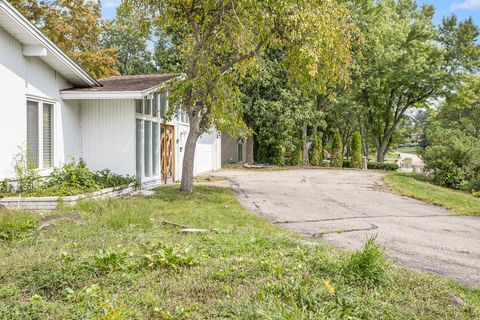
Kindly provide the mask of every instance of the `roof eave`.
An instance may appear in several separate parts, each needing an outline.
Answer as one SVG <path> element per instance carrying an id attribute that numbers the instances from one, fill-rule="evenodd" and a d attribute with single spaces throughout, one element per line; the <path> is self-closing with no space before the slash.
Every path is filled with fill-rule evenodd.
<path id="1" fill-rule="evenodd" d="M 78 90 L 70 89 L 61 91 L 60 95 L 63 100 L 94 100 L 117 99 L 142 99 L 150 94 L 158 91 L 165 87 L 168 83 L 176 79 L 182 80 L 186 77 L 182 73 L 182 75 L 173 78 L 144 90 L 132 91 L 96 91 Z"/>
<path id="2" fill-rule="evenodd" d="M 119 99 L 142 99 L 145 95 L 142 94 L 142 91 L 99 91 L 95 92 L 89 91 L 81 91 L 70 90 L 66 91 L 61 91 L 60 96 L 62 100 L 96 100 Z"/>

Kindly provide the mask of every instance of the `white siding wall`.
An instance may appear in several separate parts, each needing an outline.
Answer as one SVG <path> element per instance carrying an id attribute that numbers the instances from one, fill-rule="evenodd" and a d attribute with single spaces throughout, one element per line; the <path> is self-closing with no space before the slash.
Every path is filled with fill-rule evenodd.
<path id="1" fill-rule="evenodd" d="M 54 142 L 54 165 L 61 165 L 66 158 L 79 156 L 79 146 L 76 140 L 70 140 L 79 134 L 78 121 L 78 103 L 74 102 L 65 103 L 60 100 L 60 90 L 73 86 L 60 75 L 38 58 L 34 57 L 24 57 L 22 53 L 22 44 L 0 27 L 0 178 L 13 176 L 12 160 L 19 147 L 25 144 L 26 138 L 26 99 L 27 95 L 55 101 L 54 114 L 55 129 Z"/>
<path id="2" fill-rule="evenodd" d="M 135 113 L 133 100 L 83 100 L 80 104 L 81 149 L 81 155 L 86 161 L 89 167 L 94 170 L 99 170 L 107 168 L 119 174 L 135 175 L 136 171 L 135 166 Z"/>

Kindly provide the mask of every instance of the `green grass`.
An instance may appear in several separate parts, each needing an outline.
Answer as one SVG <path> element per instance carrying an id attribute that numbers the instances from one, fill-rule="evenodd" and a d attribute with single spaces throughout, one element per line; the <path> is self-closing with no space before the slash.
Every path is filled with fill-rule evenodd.
<path id="1" fill-rule="evenodd" d="M 400 148 L 392 150 L 392 152 L 397 153 L 409 153 L 416 154 L 417 152 L 417 147 L 400 147 Z"/>
<path id="2" fill-rule="evenodd" d="M 410 197 L 440 206 L 453 211 L 456 215 L 461 215 L 480 216 L 480 198 L 477 198 L 465 192 L 453 190 L 435 185 L 429 182 L 423 175 L 419 175 L 395 172 L 385 177 L 385 183 L 394 191 L 406 196 Z"/>
<path id="3" fill-rule="evenodd" d="M 373 240 L 369 240 L 363 249 L 355 253 L 339 252 L 324 245 L 312 246 L 300 245 L 296 236 L 243 209 L 236 200 L 233 191 L 224 188 L 196 187 L 194 195 L 181 194 L 173 187 L 161 187 L 153 197 L 82 202 L 70 210 L 64 209 L 63 214 L 75 213 L 82 218 L 57 220 L 55 225 L 42 231 L 22 227 L 31 223 L 32 216 L 24 213 L 13 219 L 11 213 L 1 212 L 3 228 L 19 230 L 19 236 L 0 242 L 0 319 L 472 319 L 480 317 L 480 290 L 470 289 L 433 276 L 391 266 Z M 178 228 L 163 221 L 199 228 L 217 228 L 218 232 L 202 234 L 182 234 Z M 466 306 L 454 306 L 451 301 L 453 295 L 465 301 Z"/>

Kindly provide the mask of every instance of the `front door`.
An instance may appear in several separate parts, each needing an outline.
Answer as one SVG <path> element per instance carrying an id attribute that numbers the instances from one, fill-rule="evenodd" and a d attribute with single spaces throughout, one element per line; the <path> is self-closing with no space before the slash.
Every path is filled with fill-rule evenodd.
<path id="1" fill-rule="evenodd" d="M 161 142 L 162 146 L 161 169 L 162 178 L 167 182 L 167 179 L 174 179 L 174 173 L 175 167 L 174 156 L 175 152 L 174 143 L 174 126 L 170 125 L 162 124 L 161 127 Z"/>

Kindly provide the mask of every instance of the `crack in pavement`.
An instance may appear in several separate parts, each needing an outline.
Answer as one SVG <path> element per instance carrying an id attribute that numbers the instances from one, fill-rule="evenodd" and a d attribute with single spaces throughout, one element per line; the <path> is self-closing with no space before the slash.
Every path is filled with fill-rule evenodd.
<path id="1" fill-rule="evenodd" d="M 368 223 L 370 224 L 370 227 L 368 228 L 360 228 L 344 229 L 328 231 L 323 231 L 315 233 L 311 236 L 314 238 L 321 237 L 324 235 L 331 234 L 339 234 L 352 232 L 365 231 L 369 231 L 373 230 L 378 229 L 378 226 L 372 223 Z"/>
<path id="2" fill-rule="evenodd" d="M 359 216 L 349 217 L 333 218 L 319 219 L 301 220 L 297 220 L 274 221 L 271 223 L 278 224 L 288 224 L 307 223 L 311 223 L 331 221 L 335 221 L 359 219 L 380 218 L 417 218 L 440 217 L 450 217 L 447 215 L 378 215 L 376 216 Z"/>

